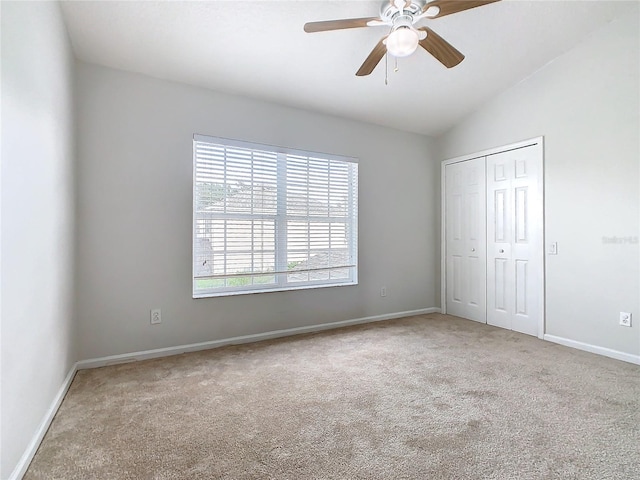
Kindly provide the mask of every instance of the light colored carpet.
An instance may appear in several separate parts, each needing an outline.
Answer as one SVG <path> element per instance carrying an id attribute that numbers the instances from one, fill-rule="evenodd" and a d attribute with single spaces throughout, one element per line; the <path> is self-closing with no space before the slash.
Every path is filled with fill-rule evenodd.
<path id="1" fill-rule="evenodd" d="M 640 367 L 549 343 L 524 335 L 452 317 L 434 314 L 110 367 L 79 371 L 24 479 L 412 479 L 640 479 Z"/>

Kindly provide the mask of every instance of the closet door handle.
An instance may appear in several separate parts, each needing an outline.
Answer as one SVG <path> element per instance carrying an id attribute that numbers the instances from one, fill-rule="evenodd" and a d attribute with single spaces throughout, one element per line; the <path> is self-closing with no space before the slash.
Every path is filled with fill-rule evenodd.
<path id="1" fill-rule="evenodd" d="M 504 249 L 500 249 L 499 252 L 500 253 L 504 253 Z"/>
<path id="2" fill-rule="evenodd" d="M 477 250 L 475 248 L 471 248 L 471 252 L 475 252 Z"/>

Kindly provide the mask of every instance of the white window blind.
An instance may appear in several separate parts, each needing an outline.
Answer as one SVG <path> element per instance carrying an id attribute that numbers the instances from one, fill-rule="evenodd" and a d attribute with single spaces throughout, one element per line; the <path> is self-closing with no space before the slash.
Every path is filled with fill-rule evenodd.
<path id="1" fill-rule="evenodd" d="M 358 165 L 355 159 L 218 138 L 194 135 L 193 256 L 193 298 L 223 295 L 353 284 L 357 284 L 357 215 Z"/>

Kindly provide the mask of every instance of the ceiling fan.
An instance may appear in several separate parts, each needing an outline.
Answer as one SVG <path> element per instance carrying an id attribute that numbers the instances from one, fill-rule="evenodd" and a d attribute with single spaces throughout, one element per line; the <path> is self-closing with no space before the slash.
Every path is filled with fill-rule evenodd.
<path id="1" fill-rule="evenodd" d="M 465 56 L 427 26 L 416 28 L 416 24 L 423 19 L 433 19 L 441 17 L 496 2 L 501 0 L 384 0 L 380 10 L 380 17 L 370 17 L 311 22 L 304 24 L 304 30 L 309 33 L 354 28 L 377 26 L 391 26 L 391 31 L 381 39 L 371 52 L 357 72 L 357 76 L 369 75 L 387 52 L 396 57 L 404 57 L 412 54 L 419 45 L 432 55 L 447 68 L 457 66 Z"/>

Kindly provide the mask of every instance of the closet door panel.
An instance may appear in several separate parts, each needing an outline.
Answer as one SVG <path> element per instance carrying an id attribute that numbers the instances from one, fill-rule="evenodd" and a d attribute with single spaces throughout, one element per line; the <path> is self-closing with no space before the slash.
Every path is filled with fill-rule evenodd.
<path id="1" fill-rule="evenodd" d="M 446 205 L 445 220 L 446 289 L 446 308 L 448 313 L 485 323 L 486 316 L 486 223 L 485 170 L 484 157 L 445 166 L 445 201 Z"/>
<path id="2" fill-rule="evenodd" d="M 487 196 L 494 199 L 487 212 L 488 243 L 487 296 L 487 323 L 533 335 L 538 335 L 539 318 L 542 314 L 543 276 L 541 157 L 538 150 L 532 146 L 487 156 Z"/>
<path id="3" fill-rule="evenodd" d="M 487 273 L 487 324 L 511 329 L 511 320 L 512 278 L 510 270 L 511 235 L 512 227 L 511 217 L 512 213 L 512 194 L 509 181 L 512 176 L 511 165 L 507 158 L 493 155 L 487 158 L 487 198 L 489 199 L 487 211 L 487 244 L 488 250 Z"/>

